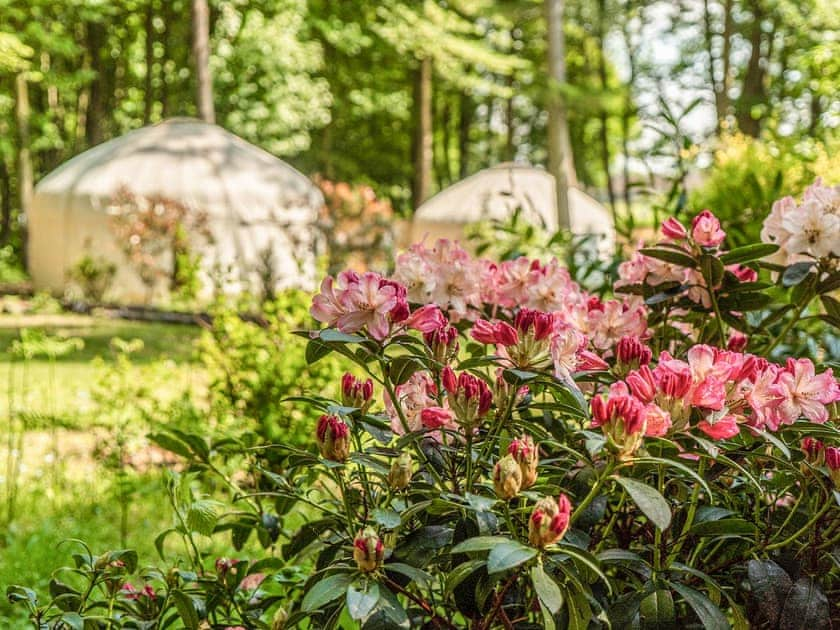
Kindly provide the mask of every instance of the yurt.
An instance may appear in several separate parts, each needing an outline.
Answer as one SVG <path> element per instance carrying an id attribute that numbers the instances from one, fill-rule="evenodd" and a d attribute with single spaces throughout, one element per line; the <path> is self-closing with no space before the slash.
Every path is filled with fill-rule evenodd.
<path id="1" fill-rule="evenodd" d="M 475 222 L 508 219 L 518 210 L 522 219 L 543 228 L 550 234 L 557 231 L 558 223 L 554 176 L 543 169 L 517 163 L 504 163 L 481 171 L 441 191 L 422 204 L 415 212 L 411 228 L 411 242 L 441 238 L 463 239 L 465 226 Z M 610 213 L 596 200 L 576 188 L 568 188 L 571 228 L 574 234 L 595 234 L 603 237 L 601 246 L 609 248 L 614 239 L 614 229 Z"/>
<path id="2" fill-rule="evenodd" d="M 201 217 L 201 229 L 186 235 L 191 253 L 199 260 L 202 298 L 217 290 L 229 293 L 256 289 L 268 279 L 276 288 L 295 285 L 311 287 L 314 282 L 318 213 L 324 202 L 320 192 L 307 177 L 274 156 L 215 125 L 192 119 L 172 119 L 128 133 L 95 147 L 66 162 L 38 183 L 28 219 L 28 264 L 35 289 L 63 293 L 75 268 L 84 257 L 105 261 L 117 269 L 107 297 L 125 303 L 143 303 L 160 297 L 169 289 L 164 278 L 151 287 L 130 254 L 130 240 L 141 236 L 116 229 L 121 211 L 116 199 L 128 192 L 133 199 L 168 199 L 188 214 L 182 223 L 188 228 L 200 222 L 188 220 L 191 214 Z M 164 246 L 158 254 L 143 254 L 169 256 Z"/>

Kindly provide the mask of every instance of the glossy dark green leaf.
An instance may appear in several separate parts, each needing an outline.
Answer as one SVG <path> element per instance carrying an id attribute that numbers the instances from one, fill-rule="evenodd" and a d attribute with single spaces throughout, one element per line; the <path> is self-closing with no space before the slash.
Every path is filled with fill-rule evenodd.
<path id="1" fill-rule="evenodd" d="M 693 268 L 697 268 L 697 261 L 687 253 L 683 253 L 670 248 L 643 248 L 638 251 L 643 255 L 677 265 L 682 267 Z"/>
<path id="2" fill-rule="evenodd" d="M 639 508 L 651 521 L 655 525 L 660 529 L 664 530 L 670 525 L 671 519 L 671 513 L 669 505 L 663 496 L 654 488 L 636 480 L 623 477 L 617 477 L 616 481 L 622 485 Z"/>
<path id="3" fill-rule="evenodd" d="M 422 370 L 424 366 L 417 358 L 409 356 L 399 356 L 391 359 L 388 370 L 389 378 L 394 385 L 400 385 L 408 381 L 415 372 Z"/>
<path id="4" fill-rule="evenodd" d="M 341 344 L 354 343 L 359 343 L 365 341 L 365 338 L 359 335 L 344 333 L 334 329 L 325 329 L 319 332 L 319 338 L 324 342 Z"/>
<path id="5" fill-rule="evenodd" d="M 689 529 L 689 534 L 702 537 L 707 536 L 753 536 L 758 530 L 754 524 L 742 519 L 732 518 L 722 518 L 724 519 L 705 521 L 696 523 Z"/>
<path id="6" fill-rule="evenodd" d="M 537 555 L 537 550 L 514 541 L 508 541 L 492 548 L 487 559 L 487 570 L 489 574 L 497 573 L 503 571 L 516 567 L 528 561 Z"/>
<path id="7" fill-rule="evenodd" d="M 399 526 L 401 522 L 400 514 L 391 509 L 376 508 L 372 511 L 371 516 L 375 522 L 381 525 L 387 529 L 393 529 Z"/>
<path id="8" fill-rule="evenodd" d="M 346 591 L 352 580 L 352 575 L 348 573 L 338 573 L 323 578 L 318 581 L 306 592 L 301 605 L 302 610 L 309 612 L 313 612 L 320 609 L 327 604 L 345 595 Z"/>
<path id="9" fill-rule="evenodd" d="M 642 630 L 673 630 L 675 619 L 675 611 L 673 599 L 670 591 L 666 589 L 658 589 L 643 598 L 639 608 L 640 626 Z"/>
<path id="10" fill-rule="evenodd" d="M 512 542 L 510 538 L 503 536 L 481 536 L 467 539 L 452 548 L 451 553 L 464 553 L 478 551 L 484 551 L 489 550 L 501 544 Z"/>
<path id="11" fill-rule="evenodd" d="M 706 595 L 687 586 L 680 583 L 674 582 L 670 584 L 674 591 L 678 593 L 694 611 L 706 630 L 729 630 L 731 627 L 725 614 Z"/>
<path id="12" fill-rule="evenodd" d="M 346 593 L 346 603 L 348 612 L 351 618 L 356 621 L 363 621 L 370 615 L 380 598 L 379 584 L 369 581 L 359 588 L 353 585 L 348 586 Z"/>
<path id="13" fill-rule="evenodd" d="M 541 564 L 535 564 L 530 571 L 530 576 L 536 593 L 541 603 L 548 611 L 551 615 L 555 615 L 562 607 L 564 602 L 564 598 L 561 590 L 557 583 L 550 576 L 546 574 Z"/>
<path id="14" fill-rule="evenodd" d="M 720 255 L 720 260 L 725 265 L 749 262 L 760 259 L 773 254 L 779 249 L 779 245 L 767 243 L 756 243 L 735 248 Z"/>
<path id="15" fill-rule="evenodd" d="M 191 597 L 182 591 L 176 589 L 171 591 L 169 595 L 173 602 L 184 625 L 187 630 L 197 630 L 199 626 L 199 617 L 194 603 Z"/>

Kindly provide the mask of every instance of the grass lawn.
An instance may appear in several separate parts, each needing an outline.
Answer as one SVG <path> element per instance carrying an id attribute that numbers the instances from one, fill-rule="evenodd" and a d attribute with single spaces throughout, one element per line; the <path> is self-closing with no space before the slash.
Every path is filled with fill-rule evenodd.
<path id="1" fill-rule="evenodd" d="M 194 342 L 201 333 L 199 327 L 134 322 L 78 315 L 0 315 L 0 475 L 0 589 L 12 584 L 29 585 L 46 594 L 53 569 L 72 562 L 73 545 L 61 542 L 73 538 L 85 539 L 95 554 L 126 545 L 140 552 L 141 564 L 159 561 L 153 543 L 156 534 L 170 526 L 172 517 L 163 488 L 164 471 L 130 472 L 129 493 L 126 500 L 126 518 L 123 524 L 116 472 L 101 463 L 111 447 L 121 417 L 127 418 L 152 395 L 159 401 L 190 388 L 200 388 L 205 377 L 195 358 Z M 84 347 L 53 360 L 41 355 L 25 360 L 11 351 L 22 329 L 40 331 L 60 338 L 77 337 L 84 341 Z M 0 628 L 28 628 L 23 606 L 10 607 L 4 597 L 0 602 Z M 143 340 L 143 347 L 130 355 L 131 364 L 121 361 L 111 342 L 114 338 Z M 17 483 L 11 483 L 8 467 L 10 448 L 21 464 Z M 18 489 L 13 518 L 9 521 L 9 490 Z M 132 426 L 134 436 L 141 440 L 149 426 Z M 102 414 L 100 404 L 112 394 L 114 404 L 108 404 L 108 413 Z M 22 429 L 20 444 L 8 440 Z"/>

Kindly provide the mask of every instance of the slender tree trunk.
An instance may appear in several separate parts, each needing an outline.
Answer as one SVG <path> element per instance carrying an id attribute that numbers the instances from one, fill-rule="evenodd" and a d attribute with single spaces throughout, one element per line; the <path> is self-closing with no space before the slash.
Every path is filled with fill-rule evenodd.
<path id="1" fill-rule="evenodd" d="M 460 94 L 459 111 L 458 138 L 459 172 L 459 178 L 462 179 L 468 176 L 470 172 L 470 162 L 469 158 L 470 142 L 470 132 L 474 115 L 474 105 L 469 95 L 464 92 Z"/>
<path id="2" fill-rule="evenodd" d="M 444 96 L 444 102 L 442 110 L 441 128 L 442 134 L 442 144 L 443 184 L 448 185 L 452 183 L 453 179 L 452 171 L 451 140 L 452 108 L 450 93 Z"/>
<path id="3" fill-rule="evenodd" d="M 600 134 L 602 165 L 605 177 L 607 191 L 614 225 L 617 223 L 616 208 L 616 197 L 610 172 L 610 158 L 608 128 L 608 115 L 606 107 L 602 105 L 599 112 Z M 606 95 L 608 87 L 606 63 L 606 55 L 604 38 L 606 19 L 606 0 L 599 0 L 598 27 L 598 42 L 599 46 L 598 71 L 602 94 Z"/>
<path id="4" fill-rule="evenodd" d="M 94 75 L 90 85 L 88 102 L 85 117 L 85 136 L 88 146 L 99 144 L 103 139 L 102 125 L 104 113 L 104 100 L 105 96 L 104 81 L 104 67 L 101 52 L 105 37 L 105 27 L 99 22 L 88 22 L 87 27 L 87 40 L 86 44 L 90 55 L 90 67 Z"/>
<path id="5" fill-rule="evenodd" d="M 753 18 L 750 36 L 751 51 L 744 77 L 741 94 L 736 107 L 736 114 L 739 129 L 748 136 L 758 137 L 761 129 L 761 120 L 753 115 L 754 107 L 764 104 L 766 100 L 764 81 L 764 62 L 761 51 L 763 39 L 761 23 L 765 15 L 761 0 L 754 0 L 751 4 L 753 12 Z"/>
<path id="6" fill-rule="evenodd" d="M 27 79 L 25 73 L 19 73 L 15 79 L 16 105 L 15 111 L 18 141 L 18 187 L 20 199 L 20 212 L 28 218 L 33 194 L 34 181 L 30 147 L 30 109 Z M 23 238 L 24 248 L 26 248 L 26 239 Z M 24 254 L 24 265 L 27 258 Z"/>
<path id="7" fill-rule="evenodd" d="M 159 74 L 160 86 L 161 118 L 166 119 L 169 115 L 170 111 L 169 98 L 169 84 L 166 73 L 166 62 L 170 57 L 170 22 L 172 18 L 169 2 L 163 2 L 161 6 L 163 26 L 160 39 L 162 44 L 163 50 L 162 61 L 160 65 L 160 76 Z"/>
<path id="8" fill-rule="evenodd" d="M 154 59 L 154 45 L 155 41 L 154 22 L 154 0 L 148 0 L 145 18 L 145 68 L 146 72 L 144 82 L 144 124 L 148 125 L 151 121 L 155 101 L 153 87 Z"/>
<path id="9" fill-rule="evenodd" d="M 209 20 L 209 9 L 207 0 L 192 0 L 193 53 L 196 77 L 196 100 L 199 116 L 204 122 L 215 123 L 215 112 L 213 98 L 212 78 L 210 69 Z"/>
<path id="10" fill-rule="evenodd" d="M 10 173 L 5 159 L 0 159 L 0 245 L 5 245 L 9 242 L 11 234 L 12 215 L 11 180 Z"/>
<path id="11" fill-rule="evenodd" d="M 428 57 L 421 60 L 415 73 L 414 90 L 415 128 L 413 147 L 414 153 L 414 178 L 412 194 L 412 200 L 414 210 L 429 197 L 431 190 L 431 183 L 433 159 L 432 99 L 432 61 Z"/>
<path id="12" fill-rule="evenodd" d="M 557 90 L 566 82 L 565 46 L 563 24 L 564 0 L 545 0 L 549 77 L 551 89 L 548 107 L 549 124 L 548 135 L 549 172 L 555 176 L 558 220 L 559 228 L 569 228 L 571 224 L 568 197 L 568 187 L 576 184 L 566 109 L 563 97 Z"/>

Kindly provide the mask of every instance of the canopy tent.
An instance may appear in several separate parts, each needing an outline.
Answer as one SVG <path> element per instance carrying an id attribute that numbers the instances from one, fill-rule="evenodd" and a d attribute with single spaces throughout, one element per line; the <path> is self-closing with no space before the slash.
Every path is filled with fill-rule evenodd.
<path id="1" fill-rule="evenodd" d="M 173 200 L 203 217 L 205 237 L 190 234 L 190 249 L 199 255 L 205 297 L 211 292 L 211 274 L 227 293 L 255 287 L 268 272 L 278 286 L 313 286 L 318 213 L 324 202 L 319 189 L 304 175 L 277 158 L 217 126 L 192 119 L 177 118 L 139 129 L 97 146 L 73 158 L 45 177 L 36 187 L 28 224 L 28 264 L 35 288 L 63 292 L 68 282 L 68 273 L 85 255 L 112 261 L 118 268 L 109 297 L 126 302 L 146 301 L 150 292 L 129 260 L 114 230 L 114 197 L 121 189 L 139 197 L 161 197 Z M 164 282 L 153 290 L 158 295 L 166 289 Z M 220 270 L 227 270 L 220 281 Z"/>
<path id="2" fill-rule="evenodd" d="M 543 169 L 521 164 L 505 163 L 481 171 L 443 190 L 425 202 L 415 211 L 411 232 L 412 243 L 426 238 L 433 239 L 441 238 L 462 239 L 464 227 L 468 224 L 483 221 L 509 219 L 518 209 L 523 220 L 545 228 L 548 233 L 557 232 L 558 224 L 554 177 Z M 614 229 L 610 213 L 592 197 L 575 188 L 568 188 L 571 228 L 574 234 L 596 234 L 604 237 L 603 244 L 608 247 L 614 239 Z"/>

